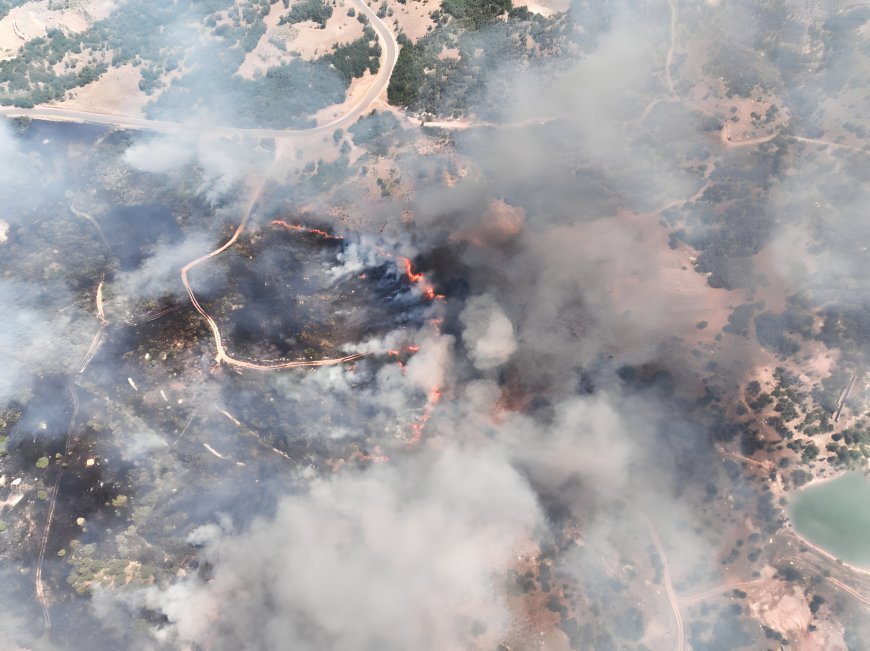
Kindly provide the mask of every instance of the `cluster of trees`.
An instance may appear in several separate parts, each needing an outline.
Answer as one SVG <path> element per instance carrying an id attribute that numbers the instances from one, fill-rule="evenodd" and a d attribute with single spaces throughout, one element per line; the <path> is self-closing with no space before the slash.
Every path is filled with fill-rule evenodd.
<path id="1" fill-rule="evenodd" d="M 310 122 L 304 118 L 327 106 L 341 102 L 345 97 L 346 85 L 340 77 L 332 72 L 323 60 L 312 62 L 294 60 L 269 70 L 263 77 L 250 80 L 233 75 L 227 70 L 197 70 L 177 80 L 156 100 L 145 109 L 150 117 L 176 117 L 202 111 L 211 111 L 215 116 L 236 126 L 278 128 L 309 126 Z"/>
<path id="2" fill-rule="evenodd" d="M 0 0 L 0 19 L 5 16 L 14 8 L 21 5 L 26 3 L 29 0 Z"/>
<path id="3" fill-rule="evenodd" d="M 81 41 L 68 37 L 62 30 L 52 29 L 44 37 L 30 41 L 22 49 L 18 56 L 12 59 L 0 62 L 0 103 L 31 107 L 36 104 L 62 98 L 68 90 L 90 83 L 108 70 L 108 65 L 92 54 L 87 64 L 76 70 L 59 74 L 54 71 L 54 66 L 62 61 L 67 54 L 82 55 L 84 51 Z"/>
<path id="4" fill-rule="evenodd" d="M 684 241 L 699 252 L 695 267 L 698 272 L 709 274 L 708 283 L 711 287 L 730 289 L 755 287 L 763 280 L 754 269 L 751 260 L 769 240 L 775 231 L 782 214 L 765 208 L 765 202 L 759 200 L 773 183 L 783 178 L 788 147 L 785 137 L 778 137 L 750 151 L 719 160 L 711 177 L 713 183 L 697 201 L 684 207 L 680 215 L 683 226 L 672 232 L 673 245 L 678 240 Z"/>
<path id="5" fill-rule="evenodd" d="M 352 42 L 334 46 L 333 52 L 324 56 L 323 60 L 333 65 L 348 83 L 352 79 L 362 76 L 367 69 L 373 74 L 377 73 L 380 63 L 381 48 L 375 32 L 370 26 L 366 26 L 362 37 Z"/>
<path id="6" fill-rule="evenodd" d="M 413 106 L 419 97 L 420 87 L 425 71 L 424 63 L 425 57 L 425 48 L 421 45 L 414 45 L 402 32 L 398 39 L 401 48 L 388 87 L 388 99 L 389 103 L 396 106 L 409 107 Z"/>
<path id="7" fill-rule="evenodd" d="M 470 28 L 477 29 L 492 22 L 499 17 L 511 11 L 513 7 L 511 0 L 443 0 L 441 7 L 443 12 L 466 24 Z"/>
<path id="8" fill-rule="evenodd" d="M 390 148 L 401 143 L 404 137 L 403 131 L 399 122 L 395 115 L 390 112 L 379 112 L 374 110 L 369 114 L 361 118 L 347 130 L 356 146 L 365 148 L 368 152 L 376 156 L 386 156 L 389 152 Z"/>
<path id="9" fill-rule="evenodd" d="M 235 126 L 280 128 L 310 126 L 311 120 L 306 118 L 322 108 L 342 101 L 351 79 L 360 76 L 368 69 L 374 74 L 379 68 L 381 49 L 374 31 L 367 26 L 362 37 L 353 42 L 334 46 L 333 51 L 314 61 L 294 60 L 270 69 L 261 78 L 244 79 L 235 74 L 244 57 L 244 47 L 234 47 L 232 41 L 201 48 L 196 59 L 187 62 L 190 72 L 178 79 L 145 108 L 150 117 L 172 119 L 198 111 L 206 111 Z M 245 34 L 252 34 L 250 41 L 256 44 L 263 25 L 262 21 L 256 21 Z M 155 72 L 149 67 L 143 77 L 146 92 L 156 80 Z"/>
<path id="10" fill-rule="evenodd" d="M 471 104 L 480 104 L 494 72 L 508 63 L 524 64 L 555 50 L 571 33 L 569 20 L 562 14 L 548 19 L 525 10 L 513 10 L 510 0 L 485 0 L 479 3 L 468 0 L 446 0 L 440 9 L 431 12 L 437 26 L 413 44 L 403 33 L 398 38 L 401 49 L 388 90 L 388 100 L 392 104 L 432 115 L 459 115 Z M 445 47 L 458 50 L 458 58 L 444 58 L 440 56 Z"/>
<path id="11" fill-rule="evenodd" d="M 43 37 L 29 41 L 15 58 L 0 63 L 0 103 L 27 106 L 62 98 L 67 90 L 90 83 L 110 69 L 129 63 L 143 68 L 141 90 L 152 92 L 161 86 L 160 77 L 176 69 L 189 44 L 166 38 L 165 27 L 187 20 L 199 22 L 203 14 L 221 45 L 217 52 L 229 76 L 235 72 L 247 52 L 253 49 L 265 31 L 264 18 L 269 11 L 271 0 L 252 0 L 239 11 L 228 11 L 219 26 L 215 15 L 235 6 L 232 0 L 187 0 L 179 2 L 123 3 L 105 19 L 97 22 L 83 33 L 70 35 L 61 30 L 51 30 Z M 80 62 L 67 68 L 71 71 L 59 74 L 52 69 L 58 62 L 71 60 Z M 5 6 L 0 0 L 0 15 Z M 21 4 L 7 1 L 6 5 Z"/>
<path id="12" fill-rule="evenodd" d="M 328 19 L 333 15 L 333 7 L 324 3 L 323 0 L 303 0 L 293 5 L 288 14 L 287 14 L 280 19 L 279 24 L 294 24 L 306 21 L 312 21 L 319 25 L 321 29 L 325 29 Z M 288 0 L 284 0 L 285 7 L 289 6 Z"/>
<path id="13" fill-rule="evenodd" d="M 728 324 L 724 326 L 723 331 L 740 336 L 748 336 L 748 327 L 754 311 L 764 308 L 764 302 L 757 302 L 755 303 L 748 303 L 737 306 L 728 317 Z"/>
<path id="14" fill-rule="evenodd" d="M 145 109 L 149 116 L 175 119 L 205 108 L 239 126 L 287 127 L 308 125 L 303 118 L 330 104 L 342 102 L 349 81 L 369 70 L 374 74 L 378 70 L 381 51 L 375 32 L 367 26 L 362 39 L 336 46 L 331 52 L 315 62 L 294 61 L 269 70 L 263 77 L 253 80 L 241 79 L 235 74 L 248 51 L 252 50 L 265 32 L 264 18 L 272 3 L 268 0 L 252 0 L 239 11 L 226 11 L 234 6 L 233 0 L 188 0 L 184 2 L 127 3 L 80 35 L 69 35 L 54 29 L 46 37 L 30 41 L 16 58 L 0 63 L 0 103 L 28 106 L 62 98 L 69 89 L 90 83 L 108 70 L 110 64 L 101 60 L 98 53 L 112 52 L 111 67 L 130 63 L 140 67 L 140 89 L 150 95 L 164 86 L 164 74 L 180 67 L 184 44 L 168 42 L 161 28 L 183 19 L 207 14 L 206 25 L 211 27 L 217 40 L 188 53 L 183 65 L 190 71 L 175 81 Z M 306 0 L 293 6 L 281 22 L 288 23 L 313 20 L 323 27 L 334 9 L 320 0 Z M 71 55 L 81 56 L 91 52 L 93 62 L 59 75 L 51 67 Z"/>

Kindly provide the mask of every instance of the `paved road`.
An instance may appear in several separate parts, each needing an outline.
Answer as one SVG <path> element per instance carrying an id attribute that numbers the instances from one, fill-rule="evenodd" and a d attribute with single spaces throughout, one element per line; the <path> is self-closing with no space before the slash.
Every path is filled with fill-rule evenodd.
<path id="1" fill-rule="evenodd" d="M 380 38 L 382 50 L 381 63 L 377 76 L 368 91 L 350 111 L 332 122 L 307 129 L 271 129 L 204 126 L 193 123 L 182 123 L 149 119 L 139 117 L 98 113 L 46 106 L 31 108 L 0 107 L 0 116 L 85 123 L 164 133 L 204 133 L 210 135 L 227 137 L 288 138 L 308 136 L 331 132 L 351 125 L 361 116 L 387 87 L 398 56 L 398 44 L 387 26 L 363 0 L 351 0 L 358 10 L 368 17 L 371 25 Z"/>

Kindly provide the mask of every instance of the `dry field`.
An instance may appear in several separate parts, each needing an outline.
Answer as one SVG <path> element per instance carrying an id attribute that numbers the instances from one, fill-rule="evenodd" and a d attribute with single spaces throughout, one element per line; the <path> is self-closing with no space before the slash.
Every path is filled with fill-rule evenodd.
<path id="1" fill-rule="evenodd" d="M 310 21 L 289 25 L 279 25 L 280 17 L 287 13 L 280 1 L 271 6 L 270 12 L 265 19 L 266 32 L 261 38 L 254 50 L 250 51 L 238 71 L 238 75 L 249 79 L 264 73 L 269 69 L 297 58 L 312 60 L 329 52 L 335 44 L 351 42 L 363 35 L 363 25 L 354 17 L 347 16 L 348 8 L 342 3 L 337 3 L 324 29 L 320 29 L 319 25 Z"/>
<path id="2" fill-rule="evenodd" d="M 63 108 L 109 114 L 144 117 L 143 108 L 150 99 L 144 92 L 140 91 L 138 85 L 140 78 L 139 71 L 130 64 L 117 68 L 112 68 L 98 79 L 87 85 L 69 92 L 66 99 L 53 105 Z"/>
<path id="3" fill-rule="evenodd" d="M 67 33 L 80 33 L 86 30 L 96 21 L 107 17 L 115 8 L 115 0 L 83 0 L 73 3 L 70 9 L 49 9 L 49 0 L 34 0 L 19 7 L 13 8 L 0 22 L 0 58 L 13 58 L 28 41 L 44 36 L 49 29 L 60 29 Z"/>

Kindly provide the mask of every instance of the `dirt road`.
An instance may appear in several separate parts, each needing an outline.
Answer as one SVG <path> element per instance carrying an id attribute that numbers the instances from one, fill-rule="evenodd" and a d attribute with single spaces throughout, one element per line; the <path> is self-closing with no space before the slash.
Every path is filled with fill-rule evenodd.
<path id="1" fill-rule="evenodd" d="M 397 57 L 398 47 L 394 37 L 387 27 L 362 0 L 351 0 L 368 18 L 382 41 L 382 57 L 379 72 L 371 87 L 356 106 L 339 118 L 327 124 L 304 130 L 281 130 L 218 128 L 199 129 L 194 125 L 149 120 L 127 116 L 116 116 L 47 107 L 40 107 L 32 109 L 0 108 L 0 115 L 86 123 L 170 133 L 200 131 L 209 135 L 284 138 L 324 133 L 352 124 L 377 98 L 387 86 Z M 217 325 L 199 303 L 188 281 L 188 272 L 197 265 L 221 253 L 234 243 L 242 231 L 257 201 L 268 176 L 266 174 L 255 190 L 245 211 L 243 219 L 231 238 L 219 248 L 187 264 L 181 271 L 182 279 L 194 307 L 207 322 L 213 333 L 217 348 L 217 361 L 240 367 L 261 370 L 307 366 L 319 366 L 342 363 L 362 356 L 357 354 L 335 359 L 313 361 L 301 360 L 272 365 L 262 365 L 233 359 L 226 353 Z M 42 607 L 46 630 L 51 628 L 48 596 L 43 580 L 44 558 L 52 526 L 58 493 L 64 472 L 61 468 L 53 488 L 48 507 L 48 513 L 40 541 L 40 549 L 34 578 L 36 595 Z M 78 371 L 80 375 L 87 367 L 98 349 L 104 332 L 109 325 L 103 309 L 103 280 L 97 287 L 96 303 L 99 328 Z M 72 435 L 78 415 L 79 405 L 74 380 L 70 381 L 69 389 L 74 407 L 67 431 L 64 459 L 69 455 Z M 75 212 L 95 225 L 103 242 L 107 244 L 98 223 L 84 213 Z M 170 311 L 162 310 L 158 316 Z"/>
<path id="2" fill-rule="evenodd" d="M 355 360 L 364 355 L 358 353 L 338 358 L 332 358 L 314 361 L 306 360 L 296 360 L 285 362 L 269 364 L 261 364 L 235 359 L 228 354 L 224 345 L 219 327 L 215 321 L 205 310 L 199 302 L 189 282 L 189 272 L 198 265 L 219 255 L 235 243 L 242 232 L 261 194 L 269 175 L 267 173 L 256 187 L 246 207 L 241 222 L 229 240 L 216 249 L 186 264 L 181 270 L 181 279 L 193 306 L 208 324 L 211 330 L 217 351 L 215 361 L 219 364 L 224 363 L 240 368 L 265 371 L 290 368 L 323 366 L 339 364 Z"/>
<path id="3" fill-rule="evenodd" d="M 643 512 L 638 511 L 638 515 L 646 525 L 653 543 L 660 558 L 662 565 L 664 586 L 669 602 L 673 616 L 675 627 L 674 633 L 675 637 L 675 649 L 678 651 L 686 651 L 686 640 L 683 621 L 681 614 L 679 601 L 673 588 L 669 565 L 666 554 L 656 528 L 650 519 Z"/>
<path id="4" fill-rule="evenodd" d="M 726 592 L 763 583 L 770 578 L 765 576 L 757 579 L 720 585 L 702 592 L 689 595 L 684 595 L 680 597 L 681 603 L 685 606 L 689 606 Z"/>

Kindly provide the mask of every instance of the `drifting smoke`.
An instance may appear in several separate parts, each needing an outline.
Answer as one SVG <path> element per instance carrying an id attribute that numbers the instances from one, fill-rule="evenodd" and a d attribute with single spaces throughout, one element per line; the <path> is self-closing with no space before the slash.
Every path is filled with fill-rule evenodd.
<path id="1" fill-rule="evenodd" d="M 791 175 L 776 186 L 770 196 L 770 210 L 776 214 L 787 214 L 793 217 L 775 236 L 772 246 L 780 278 L 785 280 L 794 292 L 808 292 L 819 303 L 870 304 L 866 280 L 870 266 L 867 244 L 870 233 L 864 210 L 869 200 L 866 179 L 866 165 L 858 165 L 855 159 L 864 155 L 851 152 L 818 153 L 807 151 L 802 165 L 793 170 Z"/>
<path id="2" fill-rule="evenodd" d="M 195 190 L 214 205 L 229 197 L 248 174 L 257 169 L 266 169 L 270 157 L 251 142 L 241 144 L 237 141 L 196 135 L 175 134 L 140 139 L 124 152 L 124 160 L 134 169 L 153 174 L 174 174 L 189 168 L 192 163 L 196 165 L 201 176 L 200 186 Z"/>
<path id="3" fill-rule="evenodd" d="M 479 296 L 469 300 L 462 314 L 461 319 L 465 326 L 463 340 L 476 367 L 481 370 L 493 369 L 508 360 L 517 347 L 512 325 L 505 313 L 490 296 Z"/>
<path id="4" fill-rule="evenodd" d="M 619 363 L 642 363 L 658 357 L 660 343 L 675 333 L 655 280 L 643 283 L 652 265 L 649 242 L 662 243 L 643 221 L 617 218 L 620 209 L 649 210 L 669 197 L 689 195 L 697 186 L 675 165 L 624 131 L 624 122 L 640 114 L 644 107 L 624 96 L 624 79 L 648 76 L 650 41 L 659 37 L 634 23 L 609 30 L 597 51 L 578 64 L 554 66 L 555 79 L 536 95 L 534 106 L 522 100 L 543 76 L 539 70 L 524 77 L 500 116 L 507 122 L 556 117 L 555 123 L 512 129 L 508 138 L 476 133 L 457 135 L 458 150 L 485 171 L 486 179 L 420 187 L 414 199 L 413 238 L 408 242 L 397 206 L 358 207 L 360 232 L 343 249 L 335 278 L 361 273 L 384 260 L 375 251 L 392 237 L 391 250 L 415 256 L 397 264 L 413 288 L 431 281 L 468 286 L 470 298 L 448 292 L 444 306 L 432 305 L 434 318 L 445 319 L 450 331 L 400 329 L 353 346 L 357 351 L 384 355 L 413 343 L 414 351 L 405 362 L 376 370 L 328 368 L 303 377 L 276 375 L 266 381 L 287 409 L 285 427 L 298 422 L 306 440 L 353 440 L 361 431 L 383 433 L 372 438 L 390 462 L 313 480 L 303 492 L 287 497 L 279 487 L 274 514 L 245 526 L 210 527 L 201 555 L 209 580 L 193 575 L 169 585 L 99 597 L 95 602 L 102 621 L 123 621 L 142 607 L 164 614 L 168 621 L 153 631 L 157 640 L 171 646 L 200 645 L 228 649 L 253 644 L 261 648 L 459 648 L 470 644 L 472 623 L 480 620 L 496 641 L 516 623 L 504 591 L 505 572 L 520 549 L 549 540 L 557 504 L 581 514 L 595 499 L 647 499 L 657 512 L 679 511 L 672 496 L 672 455 L 694 444 L 663 434 L 658 421 L 667 408 L 652 397 L 638 400 L 623 395 L 611 370 Z M 425 436 L 398 431 L 394 424 L 420 397 L 448 395 L 424 416 Z M 143 169 L 166 169 L 162 158 L 190 161 L 169 146 L 165 153 L 136 148 L 127 158 Z M 626 532 L 629 525 L 603 511 L 586 524 L 590 540 Z M 585 367 L 606 369 L 594 380 L 610 390 L 591 397 L 578 396 L 578 378 Z M 544 406 L 524 415 L 505 408 L 505 395 L 515 388 L 521 408 L 536 394 Z M 609 279 L 636 279 L 637 288 L 614 295 Z M 710 554 L 700 541 L 686 538 L 686 558 Z M 495 371 L 520 386 L 512 388 L 488 378 Z M 426 161 L 404 159 L 401 165 L 425 168 Z M 692 124 L 680 124 L 674 137 L 691 133 Z M 408 440 L 416 447 L 409 457 L 402 448 Z M 644 466 L 653 457 L 659 470 Z"/>
<path id="5" fill-rule="evenodd" d="M 125 151 L 124 160 L 133 167 L 142 171 L 152 173 L 171 173 L 180 169 L 196 159 L 196 152 L 193 139 L 181 137 L 159 136 L 149 141 L 142 141 L 138 142 Z"/>
<path id="6" fill-rule="evenodd" d="M 194 234 L 188 239 L 169 245 L 155 247 L 148 255 L 147 259 L 136 269 L 118 274 L 112 286 L 112 291 L 129 303 L 134 303 L 167 297 L 181 298 L 186 295 L 186 291 L 180 279 L 178 270 L 185 264 L 208 252 L 213 244 L 204 234 Z M 207 274 L 200 273 L 195 277 L 198 290 L 206 289 L 220 282 L 216 277 L 220 272 L 211 268 Z"/>
<path id="7" fill-rule="evenodd" d="M 692 197 L 708 180 L 685 161 L 705 157 L 716 140 L 702 129 L 705 115 L 676 104 L 663 118 L 647 98 L 671 96 L 661 70 L 669 36 L 664 5 L 654 19 L 627 3 L 617 3 L 583 57 L 567 56 L 521 69 L 509 65 L 493 72 L 491 91 L 474 110 L 504 125 L 452 134 L 457 156 L 473 171 L 446 185 L 423 174 L 444 162 L 440 155 L 404 154 L 393 162 L 402 178 L 423 178 L 413 193 L 367 205 L 360 193 L 305 185 L 286 151 L 246 141 L 188 136 L 133 137 L 120 155 L 127 175 L 149 187 L 189 174 L 198 181 L 180 210 L 184 229 L 172 237 L 154 237 L 106 280 L 107 307 L 186 296 L 178 269 L 219 245 L 226 224 L 237 224 L 247 198 L 246 180 L 270 177 L 250 230 L 313 206 L 320 225 L 343 237 L 333 266 L 319 270 L 333 285 L 379 271 L 406 289 L 383 298 L 405 321 L 341 346 L 367 356 L 356 364 L 252 376 L 210 367 L 195 387 L 180 386 L 174 366 L 160 382 L 131 389 L 146 407 L 157 404 L 170 415 L 157 426 L 131 415 L 117 438 L 121 460 L 138 468 L 150 458 L 170 479 L 154 490 L 146 473 L 131 475 L 130 494 L 143 494 L 174 535 L 197 549 L 197 566 L 147 588 L 96 589 L 91 608 L 99 624 L 130 647 L 305 649 L 448 649 L 469 647 L 482 626 L 496 645 L 523 616 L 512 610 L 505 579 L 520 553 L 561 539 L 567 515 L 583 523 L 584 548 L 566 551 L 568 572 L 596 582 L 590 558 L 609 541 L 647 535 L 635 512 L 653 515 L 677 554 L 675 573 L 716 575 L 714 544 L 692 533 L 697 515 L 686 505 L 719 470 L 707 433 L 689 412 L 701 384 L 685 343 L 701 320 L 726 313 L 734 295 L 712 288 L 660 226 L 658 210 Z M 816 161 L 786 180 L 771 173 L 772 191 L 764 215 L 804 207 L 801 220 L 785 225 L 772 248 L 780 274 L 824 303 L 858 292 L 857 304 L 866 307 L 865 169 L 843 155 L 836 170 L 847 182 L 813 185 Z M 0 348 L 12 351 L 0 376 L 0 400 L 21 399 L 49 361 L 73 374 L 97 325 L 89 288 L 51 287 L 48 298 L 14 280 L 0 280 L 0 300 L 12 316 L 0 325 Z M 0 129 L 0 162 L 8 171 L 0 196 L 19 207 L 41 172 L 6 129 Z M 203 65 L 193 114 L 217 125 L 241 117 L 219 87 L 205 48 L 186 55 Z M 190 274 L 198 292 L 206 296 L 228 285 L 226 266 L 210 262 Z M 279 257 L 257 259 L 257 278 L 286 276 Z M 187 121 L 172 93 L 154 111 L 165 118 Z M 29 223 L 18 209 L 1 216 L 12 224 L 8 248 Z M 178 48 L 190 35 L 187 15 L 164 36 Z M 180 352 L 181 363 L 212 358 L 210 334 L 202 327 L 201 358 Z M 700 218 L 685 227 L 699 242 L 716 230 Z M 820 235 L 827 246 L 820 257 L 794 253 Z M 660 382 L 626 381 L 643 365 L 652 366 Z M 107 377 L 127 377 L 125 362 L 106 360 Z M 50 195 L 82 188 L 61 177 Z M 118 360 L 136 349 L 119 335 Z M 331 76 L 316 99 L 326 101 L 334 91 Z M 244 424 L 256 417 L 267 424 L 255 433 Z M 753 362 L 740 357 L 736 377 Z M 282 230 L 296 235 L 289 216 Z M 833 226 L 824 217 L 835 207 Z"/>
<path id="8" fill-rule="evenodd" d="M 481 617 L 498 630 L 505 630 L 511 621 L 499 589 L 499 573 L 519 543 L 543 522 L 532 491 L 497 448 L 489 446 L 479 450 L 450 448 L 428 458 L 423 456 L 400 467 L 379 466 L 360 476 L 343 476 L 314 482 L 305 496 L 284 498 L 273 519 L 255 522 L 246 532 L 234 535 L 219 534 L 205 543 L 204 558 L 215 565 L 214 579 L 204 584 L 196 578 L 180 582 L 165 592 L 149 589 L 144 596 L 146 603 L 165 612 L 174 626 L 164 634 L 172 645 L 209 644 L 216 649 L 231 649 L 255 643 L 260 648 L 333 649 L 382 648 L 454 648 L 468 637 L 472 622 Z"/>

